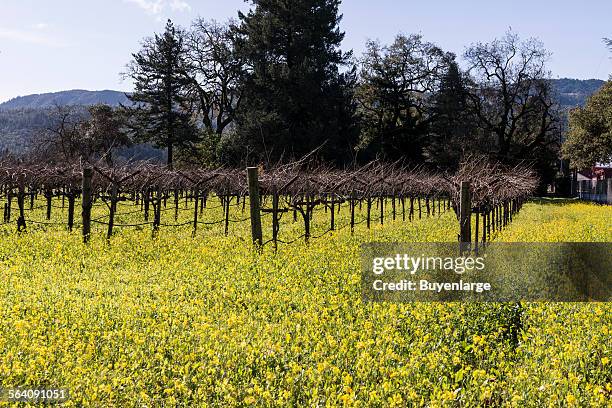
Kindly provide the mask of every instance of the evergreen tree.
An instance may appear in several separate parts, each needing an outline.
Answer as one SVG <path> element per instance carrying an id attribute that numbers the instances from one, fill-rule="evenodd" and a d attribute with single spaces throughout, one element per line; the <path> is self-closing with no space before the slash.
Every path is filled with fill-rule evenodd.
<path id="1" fill-rule="evenodd" d="M 137 53 L 133 55 L 133 60 L 128 67 L 128 76 L 134 80 L 135 86 L 135 92 L 128 96 L 134 107 L 130 108 L 131 126 L 138 140 L 152 142 L 156 147 L 167 148 L 167 164 L 170 169 L 173 164 L 173 151 L 175 147 L 180 148 L 188 147 L 197 140 L 197 130 L 191 122 L 190 102 L 186 95 L 190 81 L 186 73 L 187 65 L 185 61 L 186 52 L 183 32 L 175 28 L 169 19 L 164 33 L 145 40 L 142 49 Z"/>
<path id="2" fill-rule="evenodd" d="M 354 123 L 354 107 L 352 103 L 352 88 L 355 78 L 355 72 L 340 73 L 340 67 L 347 65 L 351 54 L 342 52 L 339 47 L 344 37 L 338 26 L 342 16 L 338 14 L 339 0 L 253 0 L 254 9 L 245 14 L 240 13 L 241 25 L 236 28 L 238 36 L 237 50 L 245 59 L 248 69 L 244 85 L 244 97 L 243 108 L 238 120 L 238 133 L 243 148 L 237 155 L 254 154 L 255 159 L 273 161 L 300 157 L 321 146 L 320 155 L 327 160 L 346 161 L 347 154 L 354 146 L 357 134 Z"/>
<path id="3" fill-rule="evenodd" d="M 459 68 L 457 62 L 453 60 L 449 64 L 447 71 L 441 80 L 439 88 L 434 98 L 431 110 L 432 120 L 430 128 L 430 132 L 425 149 L 425 155 L 428 161 L 444 168 L 454 167 L 458 165 L 463 155 L 469 152 L 477 152 L 481 143 L 478 139 L 478 132 L 474 124 L 476 120 L 471 115 L 468 108 L 466 81 Z"/>

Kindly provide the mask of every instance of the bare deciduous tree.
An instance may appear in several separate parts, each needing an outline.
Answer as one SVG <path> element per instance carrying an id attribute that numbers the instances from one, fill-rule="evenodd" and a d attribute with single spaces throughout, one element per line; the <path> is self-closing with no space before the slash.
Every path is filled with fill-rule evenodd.
<path id="1" fill-rule="evenodd" d="M 82 109 L 74 106 L 66 106 L 55 104 L 50 115 L 50 125 L 41 131 L 35 139 L 33 143 L 33 150 L 32 154 L 48 161 L 62 161 L 71 162 L 78 158 L 81 154 L 81 144 L 80 137 L 82 125 L 85 119 L 85 115 Z"/>
<path id="2" fill-rule="evenodd" d="M 234 120 L 242 99 L 240 82 L 243 72 L 243 63 L 235 51 L 233 34 L 229 24 L 221 24 L 214 21 L 209 21 L 199 18 L 193 23 L 192 28 L 188 35 L 186 44 L 189 51 L 187 58 L 189 69 L 188 75 L 191 79 L 191 91 L 198 103 L 199 116 L 205 128 L 220 135 Z"/>
<path id="3" fill-rule="evenodd" d="M 465 56 L 470 65 L 468 72 L 472 80 L 471 88 L 468 93 L 470 104 L 478 120 L 483 132 L 491 134 L 495 139 L 493 153 L 497 153 L 502 158 L 522 156 L 539 147 L 546 147 L 558 141 L 550 137 L 557 124 L 557 119 L 546 62 L 549 56 L 541 42 L 535 39 L 521 41 L 515 33 L 508 32 L 505 36 L 490 43 L 477 43 L 466 49 Z"/>
<path id="4" fill-rule="evenodd" d="M 55 105 L 51 114 L 51 124 L 39 134 L 39 137 L 35 140 L 31 156 L 39 161 L 50 162 L 73 162 L 80 159 L 89 160 L 105 160 L 108 165 L 113 165 L 112 154 L 116 149 L 130 144 L 125 127 L 125 119 L 122 112 L 107 105 L 91 105 L 87 110 L 83 107 Z"/>

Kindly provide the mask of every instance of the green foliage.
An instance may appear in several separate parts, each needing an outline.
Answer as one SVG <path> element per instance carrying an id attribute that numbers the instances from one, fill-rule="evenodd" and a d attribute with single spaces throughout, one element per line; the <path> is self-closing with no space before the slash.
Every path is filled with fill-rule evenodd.
<path id="1" fill-rule="evenodd" d="M 281 159 L 298 158 L 321 146 L 320 154 L 329 161 L 341 162 L 351 158 L 351 151 L 355 143 L 354 108 L 351 102 L 354 71 L 342 74 L 338 70 L 349 62 L 350 55 L 342 52 L 339 47 L 344 37 L 338 26 L 341 18 L 338 12 L 340 0 L 303 0 L 292 2 L 284 0 L 253 0 L 254 9 L 245 14 L 240 13 L 241 25 L 237 27 L 238 39 L 238 51 L 246 62 L 249 71 L 245 79 L 243 108 L 238 119 L 238 132 L 242 155 L 234 159 L 244 161 L 248 154 L 251 161 L 275 161 Z"/>
<path id="2" fill-rule="evenodd" d="M 83 123 L 80 129 L 80 139 L 87 157 L 97 156 L 104 160 L 111 166 L 113 162 L 113 155 L 119 149 L 131 145 L 131 141 L 128 136 L 126 127 L 127 125 L 125 110 L 115 109 L 109 105 L 97 104 L 89 107 L 88 110 L 90 116 L 88 120 Z"/>
<path id="3" fill-rule="evenodd" d="M 588 100 L 586 106 L 572 111 L 570 115 L 570 129 L 562 149 L 563 156 L 570 161 L 571 167 L 575 169 L 585 169 L 598 163 L 606 163 L 612 161 L 612 82 L 607 82 L 601 89 Z"/>
<path id="4" fill-rule="evenodd" d="M 378 156 L 391 160 L 402 158 L 418 163 L 423 161 L 423 150 L 427 143 L 427 137 L 432 119 L 430 95 L 438 91 L 440 81 L 455 57 L 451 54 L 446 53 L 432 43 L 423 42 L 420 35 L 398 35 L 392 45 L 384 46 L 374 41 L 369 41 L 361 63 L 360 79 L 357 94 L 360 115 L 362 120 L 362 132 L 359 148 L 368 159 Z"/>
<path id="5" fill-rule="evenodd" d="M 194 166 L 207 168 L 208 167 L 217 167 L 224 164 L 220 161 L 220 156 L 222 147 L 221 140 L 225 136 L 211 129 L 204 128 L 199 131 L 198 141 L 192 144 L 189 148 L 185 148 L 176 153 L 176 162 L 181 166 Z"/>
<path id="6" fill-rule="evenodd" d="M 135 91 L 128 97 L 134 106 L 128 108 L 131 115 L 131 126 L 137 140 L 154 143 L 158 147 L 166 148 L 168 166 L 172 167 L 174 147 L 183 148 L 191 147 L 192 142 L 197 141 L 197 131 L 191 120 L 191 105 L 186 93 L 191 82 L 186 73 L 187 65 L 185 61 L 186 53 L 184 42 L 184 33 L 173 26 L 169 19 L 164 33 L 145 40 L 140 52 L 133 54 L 133 60 L 129 66 L 128 75 L 135 81 Z"/>
<path id="7" fill-rule="evenodd" d="M 49 108 L 45 109 L 28 109 L 0 110 L 0 150 L 9 150 L 11 153 L 18 154 L 24 153 L 31 145 L 37 135 L 53 124 L 53 110 Z"/>
<path id="8" fill-rule="evenodd" d="M 424 150 L 427 161 L 443 168 L 453 168 L 458 166 L 460 161 L 466 154 L 478 152 L 478 148 L 483 145 L 482 134 L 476 126 L 477 118 L 470 112 L 467 94 L 466 79 L 454 60 L 449 65 L 446 73 L 442 78 L 439 89 L 433 98 L 433 105 L 430 112 L 433 118 L 430 128 L 430 133 Z"/>
<path id="9" fill-rule="evenodd" d="M 508 162 L 527 160 L 534 165 L 548 182 L 556 175 L 559 145 L 568 107 L 583 105 L 585 98 L 601 85 L 601 80 L 550 80 L 546 65 L 548 53 L 537 39 L 522 40 L 512 33 L 489 43 L 475 43 L 464 54 L 470 65 L 468 73 L 459 71 L 453 56 L 418 35 L 398 35 L 391 45 L 370 41 L 358 67 L 352 67 L 351 53 L 341 51 L 344 34 L 340 29 L 339 0 L 251 0 L 252 10 L 239 14 L 240 22 L 222 24 L 198 18 L 187 31 L 174 27 L 169 20 L 164 33 L 145 39 L 141 50 L 134 54 L 127 74 L 135 83 L 135 93 L 129 96 L 129 125 L 134 141 L 148 144 L 126 149 L 140 158 L 151 157 L 151 145 L 167 150 L 168 165 L 175 159 L 183 164 L 220 165 L 286 161 L 304 156 L 317 148 L 319 158 L 334 166 L 381 157 L 434 165 L 443 168 L 452 167 L 467 153 L 483 153 Z M 53 124 L 44 111 L 0 111 L 0 147 L 22 154 L 32 143 L 35 135 Z M 596 138 L 601 147 L 591 146 L 592 135 L 599 132 L 589 109 L 574 114 L 574 123 L 564 156 L 584 156 L 583 164 L 603 159 L 593 151 L 605 149 L 608 138 Z M 118 103 L 127 95 L 110 91 L 90 92 L 78 90 L 16 98 L 0 107 L 49 106 L 52 102 L 86 104 L 99 100 Z M 91 130 L 83 137 L 91 139 Z"/>

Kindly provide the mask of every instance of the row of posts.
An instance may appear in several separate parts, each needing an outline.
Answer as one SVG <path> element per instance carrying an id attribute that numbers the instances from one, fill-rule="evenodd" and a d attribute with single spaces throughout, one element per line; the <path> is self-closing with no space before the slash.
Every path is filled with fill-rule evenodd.
<path id="1" fill-rule="evenodd" d="M 278 194 L 273 191 L 272 209 L 261 209 L 258 175 L 258 167 L 247 167 L 248 188 L 250 200 L 250 209 L 251 231 L 253 243 L 257 245 L 262 245 L 261 212 L 267 212 L 272 213 L 272 240 L 276 247 L 279 227 L 279 213 L 288 211 L 278 209 Z M 304 219 L 305 241 L 309 241 L 310 233 L 310 220 L 312 216 L 314 207 L 319 203 L 323 203 L 327 212 L 327 204 L 330 204 L 330 231 L 335 230 L 335 220 L 336 204 L 343 201 L 329 200 L 317 200 L 307 195 L 302 201 L 295 203 L 294 214 L 294 222 L 298 210 Z M 351 231 L 354 232 L 356 199 L 350 198 L 351 219 L 350 223 Z M 367 227 L 370 228 L 371 214 L 373 197 L 366 200 L 367 214 Z M 442 200 L 438 200 L 437 207 L 437 213 L 441 214 L 442 210 L 450 210 L 450 199 L 442 205 Z M 431 204 L 428 198 L 425 202 L 428 216 L 436 213 L 435 201 Z M 414 218 L 415 201 L 414 197 L 410 197 L 409 220 Z M 382 197 L 377 203 L 380 209 L 380 221 L 383 225 L 384 209 L 384 201 Z M 406 217 L 405 200 L 401 198 L 401 204 L 403 221 Z M 393 211 L 393 220 L 396 216 L 396 202 L 394 198 L 391 203 Z M 422 216 L 421 200 L 418 199 L 418 217 Z M 361 200 L 358 205 L 361 209 Z M 340 210 L 340 204 L 336 209 Z"/>
<path id="2" fill-rule="evenodd" d="M 486 210 L 481 208 L 476 214 L 475 221 L 475 232 L 472 236 L 472 202 L 470 188 L 470 182 L 465 181 L 460 184 L 459 213 L 460 232 L 458 238 L 461 253 L 466 253 L 472 251 L 478 253 L 480 247 L 485 245 L 487 241 L 491 239 L 491 230 L 500 230 L 511 222 L 513 217 L 520 209 L 523 202 L 522 199 L 515 199 L 502 203 L 500 203 Z M 482 240 L 480 240 L 480 220 L 482 217 Z"/>
<path id="3" fill-rule="evenodd" d="M 257 245 L 262 245 L 263 241 L 258 173 L 258 167 L 247 167 L 247 174 L 250 208 L 251 232 L 253 242 Z M 472 211 L 472 206 L 470 190 L 470 182 L 461 182 L 460 190 L 459 211 L 460 234 L 459 234 L 460 252 L 470 251 L 472 247 L 471 215 Z M 83 242 L 88 243 L 91 232 L 91 213 L 93 202 L 92 180 L 93 168 L 84 168 L 82 182 L 82 230 Z M 497 214 L 497 221 L 505 225 L 511 218 L 513 213 L 518 210 L 518 203 L 512 202 L 510 206 L 504 205 L 503 217 Z M 24 194 L 18 194 L 20 213 L 18 223 L 20 228 L 25 222 L 23 207 Z M 483 214 L 483 244 L 486 240 L 487 231 L 490 235 L 490 223 L 485 216 L 489 214 Z M 476 227 L 475 250 L 478 251 L 478 232 L 479 224 L 478 217 L 476 217 Z M 278 211 L 278 197 L 275 193 L 273 203 L 273 210 Z M 273 228 L 274 236 L 278 231 L 278 226 L 274 224 Z M 332 214 L 336 210 L 332 206 Z M 494 218 L 496 213 L 494 208 Z"/>

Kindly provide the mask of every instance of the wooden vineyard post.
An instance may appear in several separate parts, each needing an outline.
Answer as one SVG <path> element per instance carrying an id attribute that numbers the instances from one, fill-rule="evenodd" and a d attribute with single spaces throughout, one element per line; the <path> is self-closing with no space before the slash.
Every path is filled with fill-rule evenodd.
<path id="1" fill-rule="evenodd" d="M 174 198 L 175 212 L 174 217 L 175 223 L 178 219 L 179 209 L 179 193 L 178 189 L 174 189 Z"/>
<path id="2" fill-rule="evenodd" d="M 312 209 L 315 207 L 312 203 L 312 199 L 310 195 L 308 195 L 305 198 L 306 211 L 301 211 L 304 221 L 304 238 L 306 243 L 308 243 L 311 235 L 310 228 L 312 217 Z"/>
<path id="3" fill-rule="evenodd" d="M 229 218 L 230 206 L 232 198 L 232 196 L 230 195 L 226 195 L 223 202 L 224 218 L 224 232 L 225 236 L 227 236 L 229 232 Z"/>
<path id="4" fill-rule="evenodd" d="M 194 206 L 193 228 L 192 237 L 195 237 L 197 232 L 198 216 L 199 196 L 199 190 L 195 189 L 193 192 L 195 205 Z"/>
<path id="5" fill-rule="evenodd" d="M 460 242 L 460 252 L 462 253 L 470 251 L 471 241 L 471 207 L 470 186 L 470 182 L 464 181 L 461 182 L 460 197 L 460 234 L 459 238 Z"/>
<path id="6" fill-rule="evenodd" d="M 46 220 L 50 220 L 51 218 L 52 204 L 52 190 L 50 189 L 46 189 L 45 191 L 46 205 Z"/>
<path id="7" fill-rule="evenodd" d="M 477 210 L 475 213 L 475 221 L 474 246 L 474 250 L 475 254 L 478 254 L 479 246 L 479 213 Z"/>
<path id="8" fill-rule="evenodd" d="M 274 245 L 274 249 L 277 250 L 278 248 L 278 243 L 279 221 L 279 217 L 278 213 L 279 209 L 279 196 L 275 186 L 273 193 L 272 204 L 272 232 Z M 333 214 L 333 210 L 332 213 Z"/>
<path id="9" fill-rule="evenodd" d="M 117 184 L 113 182 L 111 189 L 110 201 L 109 214 L 109 219 L 107 229 L 107 240 L 109 240 L 112 236 L 114 224 L 114 219 L 116 211 L 117 206 L 118 188 Z"/>
<path id="10" fill-rule="evenodd" d="M 259 192 L 258 167 L 248 167 L 247 170 L 248 187 L 249 193 L 250 208 L 251 230 L 253 243 L 257 245 L 262 245 L 263 239 L 262 235 L 261 218 Z"/>
<path id="11" fill-rule="evenodd" d="M 332 194 L 331 202 L 331 206 L 330 223 L 330 230 L 333 231 L 335 230 L 335 198 Z"/>
<path id="12" fill-rule="evenodd" d="M 491 210 L 491 215 L 492 231 L 495 232 L 496 230 L 497 225 L 496 218 L 496 205 L 493 205 L 492 209 Z"/>
<path id="13" fill-rule="evenodd" d="M 486 244 L 487 240 L 487 233 L 486 229 L 487 227 L 487 223 L 486 214 L 487 210 L 485 209 L 486 210 L 481 210 L 482 218 L 482 229 L 483 233 L 482 234 L 482 242 L 483 246 Z"/>
<path id="14" fill-rule="evenodd" d="M 82 228 L 83 242 L 87 243 L 90 237 L 91 225 L 92 194 L 92 184 L 93 168 L 83 168 L 82 191 Z"/>
<path id="15" fill-rule="evenodd" d="M 73 190 L 71 186 L 68 191 L 68 230 L 71 232 L 73 228 L 74 222 L 74 213 L 75 195 Z"/>
<path id="16" fill-rule="evenodd" d="M 309 204 L 310 211 L 309 212 L 309 220 L 312 221 L 314 216 L 314 212 L 315 204 L 310 205 L 315 201 L 314 195 L 310 195 L 308 200 L 307 201 Z M 311 207 L 313 208 L 310 208 Z"/>
<path id="17" fill-rule="evenodd" d="M 19 216 L 17 220 L 17 227 L 18 231 L 22 231 L 26 229 L 24 202 L 25 198 L 25 190 L 24 186 L 19 186 L 17 200 L 18 198 L 18 202 Z"/>
<path id="18" fill-rule="evenodd" d="M 355 234 L 354 233 L 355 219 L 355 202 L 356 196 L 354 191 L 351 192 L 350 205 L 351 219 L 350 223 L 351 229 L 351 235 Z"/>
<path id="19" fill-rule="evenodd" d="M 491 237 L 491 210 L 492 209 L 488 208 L 486 214 L 486 226 L 487 240 L 490 241 Z"/>
<path id="20" fill-rule="evenodd" d="M 155 238 L 158 234 L 161 221 L 161 208 L 164 197 L 161 188 L 157 185 L 155 201 L 154 206 L 154 215 L 153 228 L 152 233 Z"/>
<path id="21" fill-rule="evenodd" d="M 367 209 L 367 220 L 366 225 L 367 223 L 367 228 L 370 229 L 370 225 L 371 211 L 372 202 L 370 197 L 368 197 L 366 201 Z"/>
<path id="22" fill-rule="evenodd" d="M 11 216 L 11 210 L 13 194 L 12 193 L 12 189 L 10 189 L 7 194 L 7 199 L 5 217 L 5 222 L 10 222 Z"/>
<path id="23" fill-rule="evenodd" d="M 143 196 L 144 208 L 144 221 L 147 222 L 149 221 L 149 211 L 150 203 L 149 199 L 150 193 L 149 189 L 146 189 Z"/>
<path id="24" fill-rule="evenodd" d="M 414 218 L 414 196 L 410 196 L 410 205 L 409 216 L 409 220 L 412 222 Z"/>

